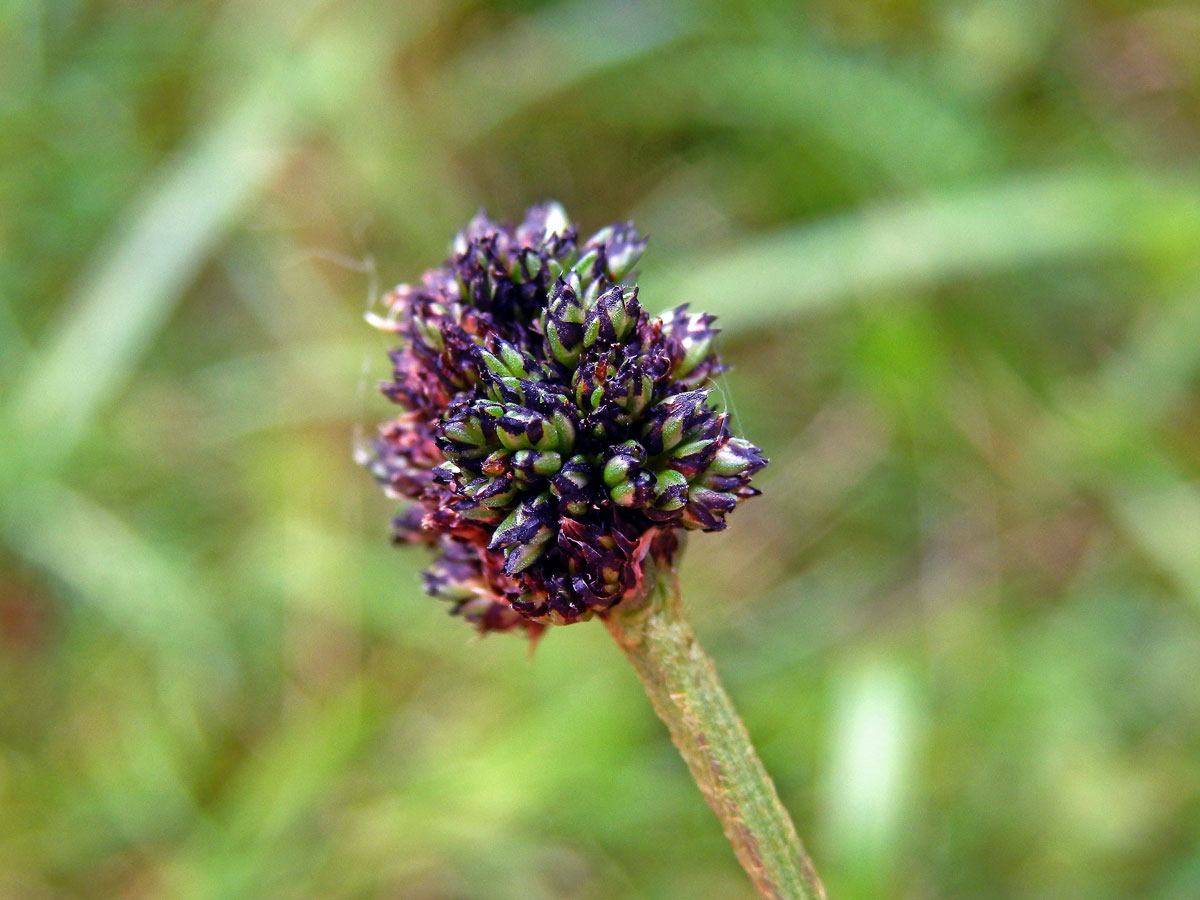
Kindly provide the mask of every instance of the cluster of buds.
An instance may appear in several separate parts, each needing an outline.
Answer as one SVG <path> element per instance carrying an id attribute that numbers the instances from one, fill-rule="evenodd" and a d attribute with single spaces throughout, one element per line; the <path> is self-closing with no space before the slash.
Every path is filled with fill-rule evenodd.
<path id="1" fill-rule="evenodd" d="M 709 382 L 723 367 L 713 351 L 713 317 L 678 308 L 660 318 L 646 315 L 629 276 L 646 244 L 630 224 L 610 226 L 583 241 L 558 204 L 548 203 L 530 209 L 521 224 L 504 227 L 479 214 L 456 238 L 445 266 L 426 272 L 419 285 L 401 285 L 388 295 L 386 316 L 370 316 L 372 323 L 400 340 L 391 354 L 394 375 L 381 389 L 406 412 L 382 427 L 366 464 L 391 495 L 415 502 L 393 521 L 396 540 L 434 547 L 439 559 L 425 573 L 425 589 L 484 631 L 573 623 L 604 611 L 639 587 L 646 553 L 668 560 L 676 548 L 675 529 L 721 530 L 727 513 L 756 492 L 748 482 L 766 464 L 757 447 L 730 434 L 727 415 L 709 406 Z"/>

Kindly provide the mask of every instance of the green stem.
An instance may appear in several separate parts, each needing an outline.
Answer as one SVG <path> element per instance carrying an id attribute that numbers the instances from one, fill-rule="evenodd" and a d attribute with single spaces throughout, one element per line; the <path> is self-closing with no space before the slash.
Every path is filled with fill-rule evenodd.
<path id="1" fill-rule="evenodd" d="M 663 720 L 705 798 L 717 816 L 739 860 L 763 897 L 773 900 L 826 900 L 826 893 L 782 803 L 708 657 L 683 613 L 676 573 L 667 566 L 656 566 L 647 558 L 646 591 L 641 600 L 626 599 L 604 617 L 610 631 L 634 667 L 659 717 Z"/>

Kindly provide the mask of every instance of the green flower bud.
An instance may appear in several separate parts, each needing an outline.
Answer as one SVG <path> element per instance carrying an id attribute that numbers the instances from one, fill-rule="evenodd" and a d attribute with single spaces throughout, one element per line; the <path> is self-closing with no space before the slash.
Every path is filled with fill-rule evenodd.
<path id="1" fill-rule="evenodd" d="M 478 447 L 485 444 L 486 439 L 478 419 L 471 417 L 447 422 L 443 427 L 443 432 L 447 438 L 461 444 Z"/>
<path id="2" fill-rule="evenodd" d="M 510 477 L 482 479 L 465 487 L 463 492 L 482 506 L 491 509 L 506 508 L 516 495 L 517 491 L 517 486 Z"/>
<path id="3" fill-rule="evenodd" d="M 553 507 L 552 498 L 548 491 L 519 504 L 501 523 L 493 533 L 487 548 L 494 550 L 507 548 L 532 541 L 543 529 L 549 527 L 553 517 L 552 511 Z"/>
<path id="4" fill-rule="evenodd" d="M 547 477 L 554 474 L 562 468 L 562 458 L 559 453 L 551 451 L 522 450 L 516 452 L 512 458 L 512 465 L 517 477 L 526 482 L 531 481 L 538 477 Z"/>
<path id="5" fill-rule="evenodd" d="M 686 477 L 672 469 L 665 469 L 657 473 L 654 505 L 656 509 L 665 512 L 671 512 L 681 509 L 687 501 L 688 483 Z"/>
<path id="6" fill-rule="evenodd" d="M 653 473 L 643 470 L 634 474 L 627 480 L 623 480 L 610 488 L 609 495 L 613 502 L 619 506 L 630 508 L 643 508 L 653 500 L 656 481 Z"/>
<path id="7" fill-rule="evenodd" d="M 739 476 L 748 472 L 752 473 L 758 471 L 765 463 L 758 448 L 746 440 L 739 438 L 730 438 L 718 451 L 707 468 L 706 474 L 727 477 Z"/>
<path id="8" fill-rule="evenodd" d="M 441 332 L 434 321 L 427 321 L 420 319 L 414 319 L 413 326 L 421 340 L 428 346 L 437 351 L 444 350 L 444 340 Z"/>
<path id="9" fill-rule="evenodd" d="M 596 247 L 588 250 L 576 261 L 572 268 L 579 276 L 584 284 L 590 284 L 602 271 L 598 269 L 601 253 L 600 248 Z"/>
<path id="10" fill-rule="evenodd" d="M 528 542 L 514 547 L 505 555 L 504 571 L 506 575 L 514 576 L 525 570 L 542 556 L 548 547 L 551 540 L 554 536 L 554 531 L 547 526 L 543 526 Z"/>
<path id="11" fill-rule="evenodd" d="M 555 446 L 540 449 L 555 449 L 565 454 L 570 452 L 574 445 L 576 437 L 576 431 L 571 417 L 561 410 L 555 410 L 551 417 L 556 437 Z"/>
<path id="12" fill-rule="evenodd" d="M 630 440 L 613 447 L 613 454 L 606 464 L 603 470 L 603 481 L 610 488 L 626 480 L 630 473 L 640 467 L 646 461 L 646 452 L 636 441 Z"/>

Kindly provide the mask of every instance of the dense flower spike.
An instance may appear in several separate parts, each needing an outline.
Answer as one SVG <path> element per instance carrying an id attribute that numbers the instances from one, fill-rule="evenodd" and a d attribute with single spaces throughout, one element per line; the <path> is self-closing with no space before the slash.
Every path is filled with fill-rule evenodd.
<path id="1" fill-rule="evenodd" d="M 737 502 L 757 494 L 748 482 L 767 463 L 756 446 L 731 435 L 726 415 L 710 407 L 709 380 L 724 369 L 713 351 L 713 317 L 678 308 L 657 319 L 646 314 L 630 277 L 647 243 L 630 224 L 608 226 L 583 242 L 558 203 L 532 207 L 518 226 L 497 225 L 481 213 L 456 237 L 446 265 L 426 273 L 419 285 L 397 287 L 387 298 L 387 315 L 370 321 L 400 339 L 392 353 L 393 377 L 381 390 L 407 411 L 381 428 L 367 466 L 392 496 L 415 502 L 393 521 L 397 541 L 429 544 L 439 557 L 425 575 L 425 588 L 484 631 L 572 623 L 609 608 L 639 586 L 646 553 L 668 558 L 676 551 L 675 528 L 720 530 Z"/>

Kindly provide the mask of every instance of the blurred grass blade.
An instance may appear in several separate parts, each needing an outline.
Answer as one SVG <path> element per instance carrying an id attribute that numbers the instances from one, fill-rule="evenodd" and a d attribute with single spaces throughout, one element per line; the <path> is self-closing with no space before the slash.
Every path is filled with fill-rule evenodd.
<path id="1" fill-rule="evenodd" d="M 231 646 L 208 611 L 214 607 L 204 597 L 196 575 L 180 560 L 171 558 L 112 513 L 70 489 L 51 481 L 37 481 L 20 486 L 7 485 L 4 514 L 0 519 L 4 542 L 21 556 L 65 582 L 79 598 L 89 604 L 128 635 L 157 650 L 163 663 L 173 668 L 204 667 L 211 685 L 229 671 Z"/>
<path id="2" fill-rule="evenodd" d="M 917 184 L 980 173 L 994 167 L 1000 160 L 1000 137 L 982 126 L 983 119 L 955 106 L 934 83 L 920 83 L 885 68 L 873 57 L 811 45 L 797 47 L 724 50 L 689 57 L 674 83 L 695 86 L 713 110 L 726 110 L 735 120 L 767 129 L 790 126 L 821 136 L 842 153 L 866 160 L 900 183 Z"/>
<path id="3" fill-rule="evenodd" d="M 534 104 L 591 75 L 626 64 L 681 39 L 695 27 L 679 4 L 648 2 L 644 0 L 581 0 L 552 6 L 526 17 L 483 46 L 471 45 L 470 50 L 444 69 L 426 105 L 431 110 L 453 115 L 444 122 L 453 140 L 463 143 L 476 139 Z M 503 84 L 502 94 L 484 87 Z"/>
<path id="4" fill-rule="evenodd" d="M 184 287 L 247 202 L 279 165 L 287 118 L 276 91 L 264 84 L 169 162 L 136 203 L 110 244 L 101 250 L 70 301 L 64 307 L 48 345 L 11 402 L 16 425 L 37 448 L 43 461 L 67 454 L 83 434 L 96 410 L 125 381 L 148 342 L 165 321 Z"/>
<path id="5" fill-rule="evenodd" d="M 1186 398 L 1200 369 L 1200 294 L 1190 290 L 1180 297 L 1154 306 L 1143 321 L 1136 326 L 1124 349 L 1114 355 L 1104 366 L 1095 382 L 1094 404 L 1107 407 L 1120 416 L 1127 427 L 1143 426 L 1153 423 Z"/>
<path id="6" fill-rule="evenodd" d="M 1054 394 L 1054 413 L 1034 439 L 1024 443 L 1033 460 L 1049 467 L 1057 480 L 1086 487 L 1105 499 L 1112 516 L 1133 544 L 1200 612 L 1200 555 L 1195 542 L 1200 530 L 1200 492 L 1185 470 L 1172 461 L 1169 448 L 1158 441 L 1159 425 L 1184 405 L 1200 370 L 1200 302 L 1191 290 L 1172 300 L 1162 303 L 1135 326 L 1124 347 L 1112 355 L 1086 385 L 1061 385 Z"/>
<path id="7" fill-rule="evenodd" d="M 1114 173 L 1069 171 L 1016 177 L 921 198 L 894 201 L 755 238 L 723 252 L 717 248 L 657 271 L 648 264 L 642 282 L 647 290 L 722 316 L 726 329 L 743 331 L 778 325 L 784 319 L 874 292 L 900 293 L 941 283 L 948 279 L 1058 263 L 1125 255 L 1173 255 L 1200 242 L 1200 182 L 1193 178 L 1141 178 Z"/>
<path id="8" fill-rule="evenodd" d="M 22 330 L 8 298 L 0 294 L 0 344 L 4 349 L 4 353 L 0 355 L 0 384 L 6 383 L 13 377 L 12 373 L 20 371 L 30 352 L 29 342 Z"/>
<path id="9" fill-rule="evenodd" d="M 137 692 L 141 686 L 127 688 L 140 702 L 130 704 L 119 728 L 100 736 L 85 748 L 88 764 L 79 802 L 102 821 L 98 823 L 108 841 L 139 845 L 151 851 L 164 830 L 178 827 L 200 813 L 186 776 L 188 760 L 176 735 L 155 708 L 153 700 Z"/>
<path id="10" fill-rule="evenodd" d="M 367 684 L 356 680 L 333 695 L 299 708 L 230 776 L 211 827 L 196 831 L 177 875 L 184 881 L 172 896 L 233 900 L 262 897 L 266 882 L 282 870 L 295 878 L 320 859 L 304 842 L 287 842 L 288 832 L 315 813 L 315 807 L 346 777 L 348 768 L 381 721 L 380 710 Z"/>
<path id="11" fill-rule="evenodd" d="M 1176 870 L 1171 872 L 1162 891 L 1152 895 L 1158 900 L 1191 900 L 1200 895 L 1200 838 L 1181 860 Z"/>
<path id="12" fill-rule="evenodd" d="M 983 119 L 940 87 L 888 69 L 874 56 L 802 42 L 791 46 L 679 46 L 627 67 L 620 78 L 597 79 L 577 102 L 592 109 L 595 118 L 619 128 L 635 122 L 638 127 L 680 127 L 695 121 L 770 134 L 783 130 L 802 137 L 806 145 L 824 141 L 831 166 L 844 170 L 860 160 L 898 184 L 919 185 L 978 174 L 998 168 L 1003 159 L 1003 139 L 983 124 Z"/>
<path id="13" fill-rule="evenodd" d="M 1056 477 L 1077 483 L 1092 483 L 1102 488 L 1119 480 L 1158 471 L 1161 461 L 1154 443 L 1146 434 L 1185 401 L 1200 368 L 1200 300 L 1192 290 L 1173 300 L 1161 302 L 1134 327 L 1124 347 L 1112 353 L 1097 373 L 1092 373 L 1086 383 L 1071 381 L 1055 385 L 1053 400 L 1043 411 L 1052 413 L 1035 438 L 1025 444 L 1027 454 L 1056 471 Z M 1042 406 L 1040 398 L 1026 397 L 1030 409 Z"/>
<path id="14" fill-rule="evenodd" d="M 241 440 L 245 435 L 267 430 L 315 422 L 344 422 L 347 414 L 348 397 L 352 397 L 356 383 L 362 382 L 363 350 L 362 341 L 345 339 L 301 342 L 294 341 L 279 348 L 223 360 L 197 371 L 189 381 L 196 395 L 211 412 L 212 420 L 203 430 L 203 443 L 211 447 L 221 442 Z"/>
<path id="15" fill-rule="evenodd" d="M 829 846 L 837 863 L 833 868 L 844 889 L 831 891 L 836 896 L 869 898 L 894 895 L 893 870 L 903 850 L 904 808 L 912 775 L 916 705 L 911 682 L 897 663 L 873 658 L 842 672 L 835 702 L 830 770 L 825 789 L 825 818 Z"/>
<path id="16" fill-rule="evenodd" d="M 1193 605 L 1200 613 L 1200 547 L 1196 541 L 1200 531 L 1200 489 L 1163 464 L 1157 477 L 1167 482 L 1164 487 L 1135 490 L 1114 485 L 1109 487 L 1110 504 L 1120 525 L 1137 546 Z"/>
<path id="17" fill-rule="evenodd" d="M 263 845 L 280 838 L 298 821 L 308 807 L 323 796 L 329 782 L 358 751 L 380 721 L 380 708 L 372 699 L 372 687 L 355 680 L 341 690 L 306 707 L 294 708 L 288 720 L 272 734 L 271 740 L 256 753 L 232 776 L 222 799 L 222 836 L 234 850 Z"/>

